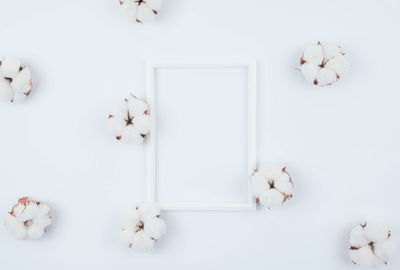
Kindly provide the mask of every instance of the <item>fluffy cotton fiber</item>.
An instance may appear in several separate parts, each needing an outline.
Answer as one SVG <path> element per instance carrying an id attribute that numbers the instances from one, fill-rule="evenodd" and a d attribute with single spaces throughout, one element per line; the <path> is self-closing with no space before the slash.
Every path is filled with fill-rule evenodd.
<path id="1" fill-rule="evenodd" d="M 130 247 L 138 251 L 148 251 L 153 249 L 156 242 L 166 231 L 166 224 L 160 217 L 160 211 L 155 204 L 147 203 L 142 203 L 135 208 L 127 209 L 122 215 L 122 227 L 120 233 L 120 239 Z"/>
<path id="2" fill-rule="evenodd" d="M 307 47 L 304 52 L 300 60 L 300 69 L 303 75 L 307 81 L 311 82 L 315 85 L 323 86 L 325 85 L 329 85 L 338 80 L 345 74 L 348 69 L 350 65 L 344 54 L 340 46 L 328 44 L 323 44 L 319 41 L 318 44 Z"/>
<path id="3" fill-rule="evenodd" d="M 119 104 L 117 104 L 109 115 L 108 120 L 110 127 L 112 130 L 116 139 L 121 140 L 128 143 L 138 143 L 142 142 L 150 130 L 150 117 L 148 114 L 148 105 L 143 101 L 132 95 L 128 98 L 124 99 L 124 101 Z"/>
<path id="4" fill-rule="evenodd" d="M 252 187 L 252 193 L 257 202 L 266 207 L 270 208 L 283 205 L 287 200 L 293 196 L 293 184 L 291 179 L 289 175 L 286 171 L 286 168 L 282 166 L 264 166 L 259 169 L 254 171 L 254 173 L 250 176 L 250 180 Z"/>
<path id="5" fill-rule="evenodd" d="M 29 95 L 31 91 L 32 85 L 31 73 L 29 69 L 22 65 L 20 61 L 8 58 L 3 58 L 0 62 L 0 99 L 5 101 L 14 102 L 19 102 L 25 99 L 25 97 Z"/>
<path id="6" fill-rule="evenodd" d="M 366 222 L 353 228 L 350 234 L 350 256 L 354 264 L 365 267 L 373 268 L 386 265 L 389 259 L 395 251 L 396 247 L 396 243 L 391 230 L 386 226 L 382 224 Z"/>
<path id="7" fill-rule="evenodd" d="M 49 206 L 39 201 L 30 200 L 27 196 L 22 198 L 20 198 L 17 204 L 13 206 L 12 210 L 6 215 L 5 221 L 5 225 L 7 229 L 15 238 L 20 239 L 30 238 L 31 239 L 37 239 L 41 238 L 46 231 L 46 227 L 51 224 L 51 219 L 50 210 Z"/>

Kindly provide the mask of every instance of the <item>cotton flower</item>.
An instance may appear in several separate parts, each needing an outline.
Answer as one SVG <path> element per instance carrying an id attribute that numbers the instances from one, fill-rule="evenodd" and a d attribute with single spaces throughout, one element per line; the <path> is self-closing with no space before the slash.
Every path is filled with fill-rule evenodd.
<path id="1" fill-rule="evenodd" d="M 46 227 L 50 225 L 51 223 L 50 209 L 47 205 L 39 201 L 30 200 L 27 196 L 19 199 L 17 204 L 13 206 L 11 212 L 7 213 L 5 220 L 5 225 L 7 229 L 15 238 L 20 239 L 30 238 L 31 239 L 37 239 L 41 238 L 46 231 Z"/>
<path id="2" fill-rule="evenodd" d="M 329 85 L 341 78 L 343 74 L 347 71 L 350 65 L 340 47 L 336 45 L 324 44 L 318 43 L 318 44 L 307 47 L 304 52 L 300 60 L 300 69 L 306 80 L 320 86 Z"/>
<path id="3" fill-rule="evenodd" d="M 108 121 L 111 128 L 117 140 L 121 140 L 130 143 L 138 143 L 142 142 L 150 130 L 150 117 L 148 114 L 148 105 L 143 101 L 132 95 L 128 98 L 124 99 L 124 101 L 114 107 L 113 111 L 109 115 Z"/>
<path id="4" fill-rule="evenodd" d="M 286 167 L 278 166 L 265 166 L 256 171 L 250 176 L 250 180 L 252 187 L 252 194 L 256 201 L 262 205 L 268 208 L 281 205 L 288 199 L 292 197 L 293 189 L 293 184 L 289 175 L 286 171 Z"/>
<path id="5" fill-rule="evenodd" d="M 13 102 L 19 102 L 23 100 L 30 94 L 32 86 L 31 74 L 30 69 L 22 65 L 20 61 L 8 58 L 3 58 L 0 62 L 0 99 L 3 100 Z"/>
<path id="6" fill-rule="evenodd" d="M 385 225 L 373 223 L 364 223 L 353 228 L 350 235 L 350 256 L 354 264 L 371 268 L 386 265 L 388 260 L 393 254 L 396 248 L 396 244 L 391 231 Z"/>
<path id="7" fill-rule="evenodd" d="M 142 203 L 135 208 L 129 209 L 125 211 L 122 215 L 122 228 L 120 233 L 120 237 L 123 242 L 129 245 L 130 248 L 133 248 L 138 251 L 151 250 L 153 249 L 156 242 L 166 231 L 166 225 L 164 221 L 160 217 L 160 211 L 154 204 L 148 203 Z"/>
<path id="8" fill-rule="evenodd" d="M 161 5 L 161 0 L 119 0 L 120 5 L 125 9 L 129 16 L 136 18 L 137 23 L 141 23 L 152 20 L 154 19 L 155 15 L 157 15 L 160 9 Z"/>

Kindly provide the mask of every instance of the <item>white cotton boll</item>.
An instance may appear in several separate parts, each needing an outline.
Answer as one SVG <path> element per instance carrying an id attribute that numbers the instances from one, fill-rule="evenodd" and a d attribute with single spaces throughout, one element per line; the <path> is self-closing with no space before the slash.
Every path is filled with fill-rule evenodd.
<path id="1" fill-rule="evenodd" d="M 300 70 L 307 82 L 311 82 L 315 85 L 323 86 L 330 85 L 334 82 L 340 79 L 343 74 L 345 74 L 350 66 L 350 64 L 339 46 L 335 45 L 331 45 L 321 44 L 319 41 L 318 44 L 307 47 L 304 52 L 300 60 Z"/>
<path id="2" fill-rule="evenodd" d="M 152 203 L 142 203 L 138 205 L 138 209 L 140 213 L 140 217 L 143 219 L 147 219 L 159 216 L 160 215 L 160 211 L 156 205 Z"/>
<path id="3" fill-rule="evenodd" d="M 314 83 L 314 84 L 322 86 L 331 84 L 333 82 L 337 80 L 337 76 L 336 72 L 328 68 L 321 68 L 318 74 Z"/>
<path id="4" fill-rule="evenodd" d="M 0 73 L 1 73 L 3 77 L 10 78 L 15 78 L 17 75 L 21 66 L 21 62 L 18 60 L 7 58 L 3 58 L 1 61 L 0 69 Z"/>
<path id="5" fill-rule="evenodd" d="M 394 254 L 397 244 L 391 232 L 387 226 L 382 224 L 366 222 L 365 224 L 359 225 L 352 229 L 350 236 L 350 256 L 353 262 L 358 265 L 368 267 L 377 267 L 386 264 L 390 257 Z"/>
<path id="6" fill-rule="evenodd" d="M 11 211 L 6 217 L 5 224 L 8 230 L 15 238 L 20 239 L 28 238 L 32 239 L 36 239 L 41 238 L 45 231 L 46 231 L 46 227 L 50 225 L 51 221 L 50 208 L 46 205 L 38 201 L 31 200 L 27 197 L 19 198 L 18 204 L 14 205 Z"/>
<path id="7" fill-rule="evenodd" d="M 16 217 L 8 213 L 7 214 L 5 219 L 5 223 L 4 223 L 8 232 L 14 236 L 15 238 L 20 240 L 24 239 L 27 233 L 27 231 L 25 227 L 23 222 L 18 221 Z"/>
<path id="8" fill-rule="evenodd" d="M 5 58 L 0 62 L 0 99 L 6 101 L 17 103 L 22 101 L 30 94 L 32 86 L 31 73 L 29 68 L 21 66 L 21 61 Z"/>
<path id="9" fill-rule="evenodd" d="M 139 223 L 139 211 L 135 208 L 131 208 L 126 210 L 121 214 L 121 226 L 126 229 L 133 228 Z"/>
<path id="10" fill-rule="evenodd" d="M 136 250 L 142 251 L 143 250 L 152 250 L 156 242 L 155 240 L 161 237 L 166 231 L 166 225 L 164 221 L 160 217 L 160 211 L 155 204 L 149 203 L 143 203 L 134 208 L 128 209 L 122 214 L 121 219 L 121 223 L 122 227 L 120 233 L 120 237 L 123 243 L 127 243 Z"/>
<path id="11" fill-rule="evenodd" d="M 147 134 L 150 130 L 150 116 L 146 114 L 143 114 L 133 118 L 133 124 L 138 131 L 142 134 Z"/>
<path id="12" fill-rule="evenodd" d="M 279 165 L 263 165 L 250 176 L 250 181 L 252 189 L 252 194 L 255 199 L 262 205 L 269 208 L 282 205 L 285 201 L 293 196 L 293 184 L 289 175 L 286 171 L 286 167 Z"/>
<path id="13" fill-rule="evenodd" d="M 143 142 L 145 137 L 150 131 L 150 118 L 148 114 L 148 105 L 143 101 L 137 98 L 132 95 L 116 106 L 114 106 L 113 111 L 109 115 L 108 120 L 110 129 L 112 130 L 117 140 L 121 140 L 125 142 L 135 144 Z"/>
<path id="14" fill-rule="evenodd" d="M 268 208 L 279 206 L 283 203 L 285 198 L 283 194 L 277 190 L 275 189 L 270 189 L 266 191 L 259 197 L 259 200 L 260 204 Z"/>
<path id="15" fill-rule="evenodd" d="M 133 239 L 132 247 L 136 250 L 139 251 L 150 251 L 154 249 L 155 241 L 155 240 L 151 238 L 142 230 L 134 234 Z"/>
<path id="16" fill-rule="evenodd" d="M 145 223 L 144 230 L 145 233 L 152 238 L 157 239 L 161 237 L 162 235 L 166 233 L 166 225 L 164 221 L 162 219 L 158 218 L 149 218 L 151 219 L 146 219 L 144 223 Z"/>
<path id="17" fill-rule="evenodd" d="M 307 47 L 304 52 L 302 58 L 305 61 L 309 63 L 312 63 L 316 65 L 320 65 L 322 62 L 324 57 L 323 52 L 323 51 L 320 45 L 314 45 Z"/>

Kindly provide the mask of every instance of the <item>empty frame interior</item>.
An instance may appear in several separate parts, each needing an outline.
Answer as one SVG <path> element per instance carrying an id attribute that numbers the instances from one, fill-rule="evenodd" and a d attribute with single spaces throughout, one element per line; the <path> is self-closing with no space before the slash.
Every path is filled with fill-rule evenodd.
<path id="1" fill-rule="evenodd" d="M 149 103 L 152 120 L 152 128 L 148 143 L 148 200 L 157 203 L 162 210 L 253 210 L 254 206 L 249 189 L 248 177 L 255 164 L 255 62 L 250 60 L 206 61 L 164 61 L 149 61 L 147 68 L 147 99 Z"/>

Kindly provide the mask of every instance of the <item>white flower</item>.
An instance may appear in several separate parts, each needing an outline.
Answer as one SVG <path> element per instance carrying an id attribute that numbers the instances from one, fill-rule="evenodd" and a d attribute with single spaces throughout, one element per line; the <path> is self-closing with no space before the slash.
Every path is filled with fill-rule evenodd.
<path id="1" fill-rule="evenodd" d="M 288 199 L 292 197 L 293 189 L 293 184 L 289 175 L 286 171 L 286 168 L 281 166 L 265 166 L 256 171 L 250 176 L 250 180 L 252 187 L 252 193 L 257 202 L 264 206 L 268 208 L 281 205 Z"/>
<path id="2" fill-rule="evenodd" d="M 116 106 L 110 114 L 108 120 L 111 128 L 117 140 L 121 140 L 130 143 L 137 143 L 142 142 L 150 130 L 150 117 L 148 114 L 148 105 L 143 101 L 132 95 Z"/>
<path id="3" fill-rule="evenodd" d="M 386 265 L 388 260 L 394 253 L 396 246 L 392 233 L 385 225 L 373 223 L 364 223 L 353 228 L 350 235 L 350 256 L 354 264 L 371 268 Z"/>
<path id="4" fill-rule="evenodd" d="M 0 62 L 0 99 L 12 102 L 19 102 L 23 100 L 27 96 L 30 94 L 32 86 L 31 74 L 30 69 L 20 64 L 22 63 L 18 60 L 16 60 L 7 58 L 3 58 Z"/>
<path id="5" fill-rule="evenodd" d="M 46 231 L 46 227 L 50 225 L 51 221 L 50 210 L 48 206 L 38 201 L 31 200 L 27 197 L 22 197 L 24 198 L 20 198 L 17 204 L 13 206 L 11 212 L 7 213 L 5 220 L 5 225 L 7 229 L 15 238 L 20 239 L 30 238 L 31 239 L 37 239 L 41 238 Z"/>
<path id="6" fill-rule="evenodd" d="M 160 211 L 154 204 L 148 203 L 143 203 L 135 208 L 129 209 L 122 214 L 122 228 L 120 233 L 120 237 L 123 242 L 128 244 L 128 245 L 136 250 L 140 251 L 147 250 L 152 250 L 156 242 L 166 231 L 166 225 L 164 221 L 160 217 Z"/>
<path id="7" fill-rule="evenodd" d="M 119 0 L 120 5 L 125 9 L 129 16 L 134 17 L 138 23 L 142 23 L 154 19 L 155 15 L 157 15 L 160 9 L 161 5 L 161 0 Z"/>
<path id="8" fill-rule="evenodd" d="M 300 69 L 306 80 L 320 86 L 329 85 L 341 78 L 341 77 L 348 69 L 350 65 L 340 47 L 336 45 L 324 44 L 324 45 L 318 42 L 318 44 L 307 47 L 304 52 L 300 60 Z"/>

